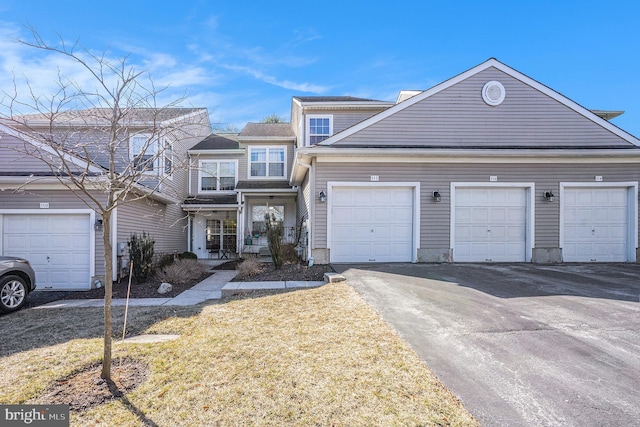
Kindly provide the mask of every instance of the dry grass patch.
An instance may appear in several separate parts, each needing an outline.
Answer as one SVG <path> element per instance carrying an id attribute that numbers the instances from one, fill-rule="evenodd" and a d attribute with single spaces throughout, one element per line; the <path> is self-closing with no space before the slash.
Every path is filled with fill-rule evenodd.
<path id="1" fill-rule="evenodd" d="M 72 412 L 72 425 L 299 425 L 369 426 L 374 425 L 478 425 L 459 402 L 422 363 L 417 356 L 351 288 L 344 284 L 331 284 L 320 288 L 277 294 L 256 294 L 201 307 L 201 313 L 159 316 L 151 323 L 152 313 L 145 313 L 147 333 L 180 333 L 182 337 L 176 341 L 147 345 L 116 345 L 115 350 L 118 355 L 145 361 L 149 368 L 147 380 L 124 398 L 84 412 Z M 6 374 L 0 377 L 0 403 L 17 403 L 33 397 L 61 372 L 74 370 L 64 358 L 79 364 L 87 358 L 79 345 L 59 344 L 27 351 L 32 358 L 40 359 L 38 369 L 42 372 L 56 370 L 56 374 L 33 377 L 7 394 L 4 387 L 10 383 Z M 18 373 L 27 370 L 29 363 L 21 353 L 10 353 L 0 358 L 0 371 L 5 372 L 10 365 Z M 87 321 L 84 310 L 73 310 L 82 322 Z M 96 338 L 89 338 L 90 347 L 97 347 Z M 41 360 L 42 352 L 49 352 L 48 360 Z M 29 385 L 35 382 L 46 383 L 35 387 Z M 0 317 L 0 326 L 9 319 Z M 61 364 L 66 368 L 55 370 Z"/>

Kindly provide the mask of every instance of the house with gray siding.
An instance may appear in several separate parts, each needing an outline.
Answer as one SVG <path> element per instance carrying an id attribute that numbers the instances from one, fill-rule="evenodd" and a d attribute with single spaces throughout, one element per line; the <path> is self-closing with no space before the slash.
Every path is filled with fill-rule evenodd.
<path id="1" fill-rule="evenodd" d="M 638 183 L 640 179 L 640 140 L 608 121 L 623 112 L 591 110 L 497 60 L 491 59 L 427 90 L 402 90 L 395 102 L 340 96 L 294 96 L 291 102 L 291 123 L 248 123 L 240 133 L 212 133 L 206 109 L 176 109 L 159 118 L 167 130 L 163 136 L 151 138 L 166 155 L 160 157 L 140 186 L 153 189 L 148 200 L 133 200 L 116 208 L 113 247 L 120 248 L 133 232 L 151 232 L 161 253 L 192 251 L 200 258 L 231 258 L 248 253 L 267 253 L 265 214 L 283 224 L 284 240 L 294 246 L 303 259 L 317 263 L 436 262 L 636 262 L 638 258 Z M 24 130 L 2 124 L 0 130 L 0 246 L 3 254 L 23 255 L 33 261 L 43 287 L 85 289 L 101 274 L 102 247 L 96 213 L 53 177 L 51 170 L 19 148 L 32 143 Z M 104 172 L 98 139 L 80 131 L 83 153 L 70 153 L 69 161 L 79 169 L 90 168 L 97 175 Z M 137 158 L 135 136 L 145 135 L 145 116 L 150 111 L 139 111 L 129 126 L 135 131 L 121 151 L 123 166 Z M 69 112 L 66 117 L 67 128 L 82 128 L 87 113 Z M 112 255 L 116 272 L 127 255 L 119 252 Z M 40 118 L 30 117 L 33 126 Z"/>
<path id="2" fill-rule="evenodd" d="M 352 125 L 315 138 L 309 127 L 313 116 L 295 118 L 300 124 L 291 183 L 299 186 L 310 214 L 310 254 L 317 262 L 636 262 L 638 243 L 638 182 L 640 178 L 640 141 L 607 120 L 621 112 L 592 111 L 493 58 L 428 90 L 402 92 L 395 104 Z M 323 116 L 331 124 L 331 110 L 322 98 Z"/>
<path id="3" fill-rule="evenodd" d="M 0 249 L 2 254 L 21 256 L 30 261 L 37 275 L 38 289 L 67 290 L 91 289 L 97 280 L 104 280 L 104 255 L 102 218 L 96 213 L 95 203 L 104 203 L 107 196 L 101 191 L 108 169 L 108 161 L 102 137 L 109 120 L 104 119 L 105 111 L 94 109 L 66 112 L 55 119 L 54 131 L 70 173 L 88 181 L 89 195 L 74 192 L 65 184 L 68 179 L 63 168 L 55 167 L 59 154 L 33 134 L 49 132 L 49 118 L 39 115 L 25 116 L 0 123 Z M 188 149 L 211 132 L 207 109 L 132 110 L 121 130 L 127 134 L 120 136 L 115 157 L 117 170 L 122 172 L 132 165 L 138 169 L 148 159 L 148 170 L 141 171 L 141 180 L 111 214 L 113 280 L 120 278 L 127 264 L 126 244 L 132 233 L 148 232 L 154 239 L 156 253 L 184 252 L 187 248 L 188 221 L 179 203 L 186 197 L 189 172 L 184 165 Z M 139 153 L 141 141 L 147 145 L 147 151 Z"/>

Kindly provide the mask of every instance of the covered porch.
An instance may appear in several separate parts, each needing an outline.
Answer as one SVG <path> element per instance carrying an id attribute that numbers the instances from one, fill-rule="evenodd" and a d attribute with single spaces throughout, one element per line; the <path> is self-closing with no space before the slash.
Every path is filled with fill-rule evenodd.
<path id="1" fill-rule="evenodd" d="M 188 242 L 188 250 L 196 254 L 199 259 L 214 259 L 218 260 L 235 259 L 239 251 L 241 237 L 238 232 L 238 225 L 242 209 L 236 194 L 202 198 L 186 199 L 182 207 L 188 214 L 189 223 Z"/>
<path id="2" fill-rule="evenodd" d="M 242 231 L 242 238 L 240 242 L 240 253 L 258 254 L 264 256 L 269 255 L 265 216 L 268 215 L 283 226 L 283 239 L 285 243 L 296 244 L 298 235 L 296 201 L 296 191 L 286 184 L 280 187 L 271 183 L 260 183 L 269 188 L 258 188 L 257 182 L 250 188 L 246 188 L 248 183 L 239 183 L 241 210 L 238 229 Z"/>

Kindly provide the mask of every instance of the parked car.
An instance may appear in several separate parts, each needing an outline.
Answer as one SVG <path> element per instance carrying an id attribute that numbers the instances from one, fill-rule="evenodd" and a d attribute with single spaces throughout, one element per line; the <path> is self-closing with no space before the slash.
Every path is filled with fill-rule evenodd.
<path id="1" fill-rule="evenodd" d="M 8 313 L 19 309 L 25 304 L 28 294 L 33 291 L 36 287 L 35 273 L 28 260 L 22 258 L 9 256 L 0 256 L 0 313 Z"/>

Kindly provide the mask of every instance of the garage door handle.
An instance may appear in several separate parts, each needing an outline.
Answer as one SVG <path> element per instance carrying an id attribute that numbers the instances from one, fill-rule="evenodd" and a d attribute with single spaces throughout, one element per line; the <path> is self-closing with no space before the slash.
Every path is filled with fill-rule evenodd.
<path id="1" fill-rule="evenodd" d="M 51 257 L 47 256 L 47 262 L 50 262 L 50 258 Z"/>

